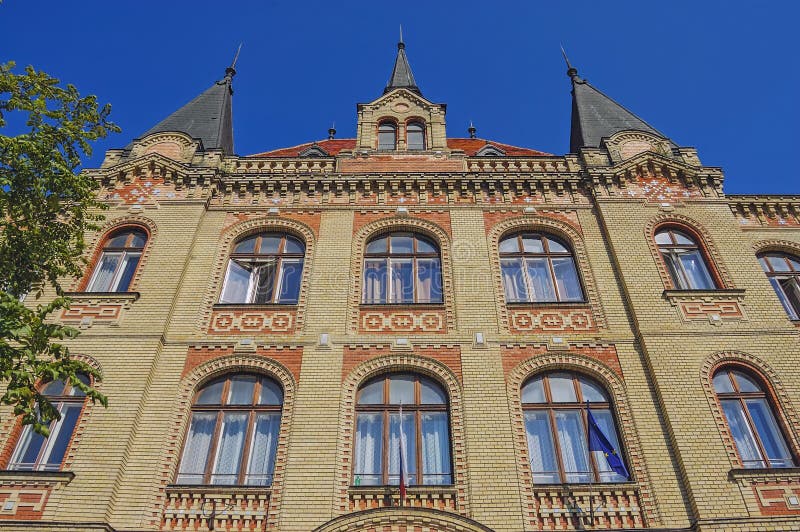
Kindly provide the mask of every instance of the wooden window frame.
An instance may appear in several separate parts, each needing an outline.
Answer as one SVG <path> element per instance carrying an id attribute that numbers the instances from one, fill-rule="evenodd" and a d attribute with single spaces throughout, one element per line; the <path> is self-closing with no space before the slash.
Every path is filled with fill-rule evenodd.
<path id="1" fill-rule="evenodd" d="M 119 283 L 118 275 L 121 275 L 127 255 L 133 253 L 138 253 L 137 265 L 125 290 L 113 290 L 108 293 L 124 293 L 128 292 L 140 266 L 144 251 L 150 237 L 149 232 L 141 226 L 124 226 L 108 233 L 103 240 L 103 244 L 98 257 L 94 264 L 94 267 L 86 283 L 85 292 L 90 293 L 94 293 L 89 290 L 98 275 L 106 253 L 122 253 L 122 256 L 114 271 L 112 279 Z M 128 232 L 125 242 L 123 246 L 109 246 L 109 242 L 117 236 Z M 137 234 L 144 235 L 144 243 L 139 247 L 133 246 L 133 240 Z"/>
<path id="2" fill-rule="evenodd" d="M 406 147 L 407 151 L 424 151 L 428 149 L 427 136 L 427 130 L 426 125 L 424 121 L 419 119 L 412 119 L 405 123 L 405 127 Z M 411 148 L 409 140 L 409 127 L 413 125 L 419 126 L 422 137 L 422 148 Z"/>
<path id="3" fill-rule="evenodd" d="M 376 130 L 376 147 L 377 151 L 393 151 L 397 150 L 399 138 L 399 126 L 396 121 L 392 120 L 382 120 L 378 122 Z M 381 147 L 381 128 L 384 126 L 390 126 L 393 128 L 394 136 L 394 141 L 392 147 L 390 148 Z"/>
<path id="4" fill-rule="evenodd" d="M 665 267 L 670 280 L 674 288 L 678 290 L 720 290 L 723 285 L 706 249 L 698 235 L 684 227 L 669 225 L 662 225 L 654 231 L 653 238 L 661 260 Z M 713 286 L 709 288 L 694 288 L 690 286 L 688 281 L 689 277 L 685 271 L 681 260 L 676 260 L 680 266 L 680 272 L 674 270 L 675 261 L 668 260 L 667 254 L 677 257 L 681 256 L 674 250 L 681 250 L 698 251 L 703 261 L 704 266 Z M 661 233 L 668 233 L 671 244 L 659 244 L 656 239 Z M 679 244 L 674 233 L 678 233 L 692 242 L 692 244 Z M 686 286 L 681 286 L 678 277 L 680 273 L 683 277 Z"/>
<path id="5" fill-rule="evenodd" d="M 796 285 L 800 288 L 800 269 L 796 269 L 791 261 L 800 262 L 800 257 L 791 253 L 780 251 L 766 251 L 757 254 L 757 257 L 768 279 L 777 278 L 791 278 Z M 775 271 L 768 257 L 775 257 L 783 259 L 789 268 L 789 271 Z M 786 297 L 787 302 L 790 306 L 795 315 L 794 318 L 790 313 L 789 318 L 793 321 L 800 321 L 800 308 L 796 308 Z"/>

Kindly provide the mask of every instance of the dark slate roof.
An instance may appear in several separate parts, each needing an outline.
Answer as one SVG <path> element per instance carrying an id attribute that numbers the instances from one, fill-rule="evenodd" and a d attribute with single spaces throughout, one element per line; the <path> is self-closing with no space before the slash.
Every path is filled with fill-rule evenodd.
<path id="1" fill-rule="evenodd" d="M 421 95 L 421 91 L 417 86 L 406 55 L 404 42 L 401 40 L 398 44 L 398 51 L 393 70 L 388 83 L 384 91 L 384 95 L 394 89 L 399 88 L 405 88 Z"/>
<path id="2" fill-rule="evenodd" d="M 157 132 L 176 131 L 183 132 L 190 136 L 201 140 L 204 149 L 222 149 L 225 154 L 234 154 L 232 116 L 232 79 L 236 71 L 232 68 L 228 68 L 223 79 L 214 83 L 211 87 L 144 133 L 141 138 Z"/>
<path id="3" fill-rule="evenodd" d="M 574 68 L 570 67 L 568 73 L 572 79 L 572 110 L 570 144 L 570 151 L 576 153 L 580 147 L 599 147 L 601 139 L 623 130 L 638 130 L 648 132 L 666 138 L 667 137 L 631 112 L 578 76 Z"/>

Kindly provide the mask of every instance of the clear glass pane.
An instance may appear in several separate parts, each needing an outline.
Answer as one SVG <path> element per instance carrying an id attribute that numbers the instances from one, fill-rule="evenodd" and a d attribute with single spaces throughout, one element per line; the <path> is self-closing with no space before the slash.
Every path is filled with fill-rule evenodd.
<path id="1" fill-rule="evenodd" d="M 513 235 L 507 237 L 503 239 L 499 242 L 499 253 L 510 253 L 519 252 L 519 243 L 517 235 Z"/>
<path id="2" fill-rule="evenodd" d="M 209 404 L 221 404 L 221 395 L 225 381 L 225 379 L 220 379 L 206 385 L 200 392 L 194 404 L 204 405 Z"/>
<path id="3" fill-rule="evenodd" d="M 204 473 L 209 456 L 209 451 L 217 417 L 217 413 L 193 413 L 190 425 L 176 482 L 180 484 L 204 484 Z"/>
<path id="4" fill-rule="evenodd" d="M 246 303 L 248 295 L 252 268 L 251 264 L 238 261 L 231 259 L 228 265 L 228 270 L 225 282 L 220 299 L 220 303 Z"/>
<path id="5" fill-rule="evenodd" d="M 596 402 L 608 402 L 608 399 L 603 389 L 596 383 L 583 377 L 579 377 L 579 380 L 583 401 Z"/>
<path id="6" fill-rule="evenodd" d="M 374 239 L 368 243 L 366 249 L 366 253 L 388 253 L 388 236 L 383 236 L 378 238 Z"/>
<path id="7" fill-rule="evenodd" d="M 654 238 L 657 244 L 662 245 L 671 245 L 672 243 L 670 236 L 668 231 L 661 231 L 656 234 Z"/>
<path id="8" fill-rule="evenodd" d="M 672 231 L 673 235 L 677 244 L 680 245 L 689 245 L 693 246 L 696 245 L 693 239 L 690 238 L 686 235 L 682 233 L 677 231 Z"/>
<path id="9" fill-rule="evenodd" d="M 566 481 L 570 483 L 587 483 L 594 481 L 590 463 L 586 438 L 586 430 L 579 410 L 555 410 L 554 414 L 560 446 L 560 450 Z"/>
<path id="10" fill-rule="evenodd" d="M 447 400 L 447 397 L 443 389 L 436 383 L 430 379 L 421 377 L 420 379 L 421 397 L 421 404 L 446 404 Z"/>
<path id="11" fill-rule="evenodd" d="M 108 292 L 112 291 L 112 286 L 117 268 L 122 259 L 123 253 L 119 253 L 103 252 L 96 267 L 90 283 L 87 287 L 87 292 Z"/>
<path id="12" fill-rule="evenodd" d="M 766 399 L 747 399 L 746 404 L 758 435 L 766 453 L 770 463 L 770 467 L 792 467 L 793 465 L 791 454 Z"/>
<path id="13" fill-rule="evenodd" d="M 282 235 L 272 234 L 261 234 L 261 240 L 260 247 L 258 251 L 259 254 L 278 254 L 280 245 L 282 239 Z"/>
<path id="14" fill-rule="evenodd" d="M 253 235 L 239 242 L 235 247 L 233 252 L 239 254 L 237 253 L 246 254 L 251 254 L 255 252 L 255 245 L 258 235 Z"/>
<path id="15" fill-rule="evenodd" d="M 434 258 L 426 259 L 417 259 L 417 302 L 422 303 L 442 303 L 442 280 L 439 260 Z"/>
<path id="16" fill-rule="evenodd" d="M 559 473 L 548 412 L 526 411 L 524 415 L 531 471 L 533 475 L 533 482 L 537 484 L 560 483 Z"/>
<path id="17" fill-rule="evenodd" d="M 515 258 L 513 259 L 503 259 L 501 262 L 501 272 L 506 300 L 508 303 L 521 302 L 525 302 L 529 300 L 522 267 L 522 258 Z"/>
<path id="18" fill-rule="evenodd" d="M 66 385 L 65 381 L 61 379 L 57 379 L 49 382 L 42 388 L 41 393 L 42 395 L 51 396 L 59 396 L 64 394 Z"/>
<path id="19" fill-rule="evenodd" d="M 747 375 L 739 371 L 731 371 L 734 377 L 741 392 L 758 392 L 762 391 L 760 386 L 754 379 Z"/>
<path id="20" fill-rule="evenodd" d="M 413 259 L 408 258 L 402 259 L 390 259 L 391 286 L 390 287 L 390 303 L 414 303 Z"/>
<path id="21" fill-rule="evenodd" d="M 765 466 L 751 428 L 747 420 L 740 401 L 734 399 L 721 401 L 728 425 L 735 442 L 737 450 L 745 468 L 760 468 Z"/>
<path id="22" fill-rule="evenodd" d="M 549 383 L 552 400 L 554 402 L 577 402 L 577 400 L 572 375 L 564 373 L 553 373 L 548 376 Z"/>
<path id="23" fill-rule="evenodd" d="M 31 426 L 26 426 L 23 431 L 9 465 L 9 469 L 14 470 L 33 470 L 35 466 L 38 457 L 46 440 L 45 437 L 33 431 Z"/>
<path id="24" fill-rule="evenodd" d="M 279 384 L 269 378 L 263 377 L 260 379 L 261 385 L 261 389 L 258 404 L 265 405 L 283 405 L 283 394 L 282 389 Z"/>
<path id="25" fill-rule="evenodd" d="M 134 248 L 143 248 L 145 244 L 147 239 L 145 231 L 135 230 L 133 232 L 133 236 L 129 245 L 129 247 Z"/>
<path id="26" fill-rule="evenodd" d="M 762 268 L 765 272 L 769 272 L 771 270 L 770 269 L 767 258 L 764 256 L 762 256 L 758 259 L 762 267 Z"/>
<path id="27" fill-rule="evenodd" d="M 438 247 L 430 240 L 424 237 L 418 235 L 414 235 L 416 240 L 417 250 L 418 253 L 438 253 Z"/>
<path id="28" fill-rule="evenodd" d="M 396 129 L 394 125 L 390 124 L 383 124 L 379 127 L 378 138 L 378 150 L 393 150 L 396 146 Z"/>
<path id="29" fill-rule="evenodd" d="M 689 285 L 691 289 L 714 289 L 715 285 L 708 271 L 704 259 L 698 250 L 686 252 L 679 254 L 681 263 L 689 281 Z"/>
<path id="30" fill-rule="evenodd" d="M 617 452 L 618 457 L 622 460 L 622 451 L 611 413 L 608 409 L 596 409 L 592 408 L 592 414 L 600 430 L 612 446 Z M 600 451 L 593 451 L 595 459 L 600 475 L 600 482 L 624 482 L 629 479 L 612 470 L 604 453 Z"/>
<path id="31" fill-rule="evenodd" d="M 569 250 L 563 245 L 559 242 L 551 238 L 547 238 L 548 246 L 550 253 L 569 253 Z"/>
<path id="32" fill-rule="evenodd" d="M 277 302 L 292 304 L 298 302 L 300 288 L 302 279 L 303 259 L 283 259 L 281 265 L 281 276 L 280 287 Z"/>
<path id="33" fill-rule="evenodd" d="M 383 435 L 383 415 L 379 413 L 358 413 L 357 418 L 354 455 L 354 485 L 383 485 L 382 475 Z"/>
<path id="34" fill-rule="evenodd" d="M 253 404 L 253 397 L 257 378 L 253 375 L 238 375 L 230 378 L 230 383 L 227 404 L 234 405 L 248 405 Z"/>
<path id="35" fill-rule="evenodd" d="M 789 260 L 789 261 L 793 270 L 796 271 L 800 271 L 800 259 L 793 257 L 790 256 L 786 258 Z"/>
<path id="36" fill-rule="evenodd" d="M 790 319 L 797 320 L 800 315 L 800 278 L 796 276 L 785 278 L 774 278 L 780 286 L 781 294 L 779 294 L 786 309 Z"/>
<path id="37" fill-rule="evenodd" d="M 268 486 L 272 484 L 272 476 L 274 468 L 280 423 L 280 413 L 258 413 L 256 417 L 250 449 L 250 455 L 248 461 L 248 469 L 244 484 L 251 485 Z"/>
<path id="38" fill-rule="evenodd" d="M 122 269 L 118 279 L 113 288 L 113 291 L 118 292 L 124 292 L 128 291 L 131 282 L 136 270 L 140 257 L 140 253 L 130 252 L 125 254 Z"/>
<path id="39" fill-rule="evenodd" d="M 369 304 L 387 303 L 387 263 L 388 259 L 367 259 L 365 262 L 364 273 L 363 302 Z"/>
<path id="40" fill-rule="evenodd" d="M 446 412 L 423 412 L 419 415 L 421 419 L 422 477 L 422 485 L 448 485 L 452 484 L 448 417 Z"/>
<path id="41" fill-rule="evenodd" d="M 523 403 L 545 403 L 546 401 L 542 376 L 537 376 L 527 382 L 522 388 L 521 399 Z"/>
<path id="42" fill-rule="evenodd" d="M 359 393 L 358 404 L 366 405 L 369 404 L 384 404 L 384 387 L 385 381 L 383 377 L 382 377 L 361 387 Z"/>
<path id="43" fill-rule="evenodd" d="M 713 380 L 713 384 L 714 388 L 717 393 L 732 393 L 735 391 L 732 383 L 726 370 L 721 370 L 714 375 Z"/>
<path id="44" fill-rule="evenodd" d="M 690 289 L 691 287 L 687 278 L 682 269 L 679 257 L 675 252 L 662 250 L 662 255 L 672 278 L 675 288 L 680 289 Z"/>
<path id="45" fill-rule="evenodd" d="M 121 248 L 126 247 L 126 243 L 130 234 L 130 231 L 124 230 L 117 233 L 108 238 L 106 242 L 104 247 L 111 248 Z"/>
<path id="46" fill-rule="evenodd" d="M 82 404 L 76 404 L 63 404 L 60 409 L 62 417 L 58 422 L 51 426 L 51 431 L 46 448 L 46 456 L 42 456 L 40 469 L 47 470 L 56 470 L 60 469 L 61 464 L 70 442 L 82 408 Z"/>
<path id="47" fill-rule="evenodd" d="M 425 150 L 424 133 L 423 128 L 420 124 L 412 123 L 407 126 L 407 146 L 408 150 Z"/>
<path id="48" fill-rule="evenodd" d="M 301 254 L 305 252 L 305 248 L 303 243 L 298 239 L 292 236 L 286 236 L 285 246 L 284 253 Z"/>
<path id="49" fill-rule="evenodd" d="M 217 450 L 215 463 L 211 480 L 211 484 L 219 484 L 232 485 L 238 483 L 238 475 L 241 463 L 246 431 L 248 414 L 244 413 L 224 413 L 223 418 L 220 438 Z"/>
<path id="50" fill-rule="evenodd" d="M 408 474 L 408 485 L 420 484 L 416 478 L 416 434 L 414 418 L 414 414 L 408 413 L 403 413 L 402 420 L 403 439 L 402 446 L 405 452 L 404 460 L 405 462 L 405 470 Z M 400 414 L 389 414 L 390 422 L 390 428 L 388 458 L 389 485 L 399 485 L 401 437 L 400 430 Z"/>
<path id="51" fill-rule="evenodd" d="M 394 254 L 409 254 L 413 253 L 413 236 L 409 234 L 392 234 L 390 240 L 390 252 Z"/>
<path id="52" fill-rule="evenodd" d="M 779 256 L 769 255 L 767 259 L 772 267 L 773 271 L 780 272 L 784 272 L 791 271 L 789 265 L 783 256 Z"/>
<path id="53" fill-rule="evenodd" d="M 416 403 L 414 393 L 414 384 L 416 379 L 414 375 L 408 374 L 396 374 L 390 376 L 389 389 L 389 403 L 394 405 L 403 404 L 407 405 Z"/>
<path id="54" fill-rule="evenodd" d="M 69 395 L 74 396 L 85 396 L 85 393 L 76 386 L 70 386 L 69 391 Z M 86 385 L 90 385 L 90 380 L 87 374 L 81 373 L 77 373 L 76 376 L 80 382 Z"/>
<path id="55" fill-rule="evenodd" d="M 536 235 L 523 235 L 522 239 L 523 251 L 529 253 L 544 253 L 544 249 L 542 241 L 540 236 Z"/>
<path id="56" fill-rule="evenodd" d="M 260 262 L 254 271 L 254 279 L 256 283 L 252 289 L 251 302 L 257 304 L 268 304 L 273 302 L 273 292 L 276 280 L 276 271 L 277 261 L 273 259 L 266 262 Z"/>
<path id="57" fill-rule="evenodd" d="M 526 259 L 527 270 L 530 286 L 531 300 L 535 302 L 544 302 L 557 301 L 547 258 L 542 257 L 540 258 L 530 258 Z"/>
<path id="58" fill-rule="evenodd" d="M 581 301 L 584 299 L 580 282 L 572 257 L 551 258 L 558 289 L 559 299 L 562 301 Z"/>

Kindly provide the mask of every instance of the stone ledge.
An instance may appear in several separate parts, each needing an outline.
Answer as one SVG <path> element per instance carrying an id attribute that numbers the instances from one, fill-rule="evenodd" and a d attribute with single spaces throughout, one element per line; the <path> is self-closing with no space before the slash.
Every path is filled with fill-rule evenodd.
<path id="1" fill-rule="evenodd" d="M 140 292 L 67 292 L 63 295 L 72 300 L 83 302 L 90 302 L 95 300 L 107 303 L 130 303 L 138 300 L 140 296 Z"/>
<path id="2" fill-rule="evenodd" d="M 800 467 L 793 467 L 789 468 L 735 468 L 730 470 L 728 475 L 731 480 L 737 480 L 741 479 L 748 480 L 755 480 L 762 479 L 772 481 L 791 481 L 800 482 Z"/>
<path id="3" fill-rule="evenodd" d="M 75 473 L 71 471 L 42 471 L 20 470 L 2 470 L 0 473 L 0 484 L 12 483 L 17 484 L 68 484 L 75 477 Z"/>

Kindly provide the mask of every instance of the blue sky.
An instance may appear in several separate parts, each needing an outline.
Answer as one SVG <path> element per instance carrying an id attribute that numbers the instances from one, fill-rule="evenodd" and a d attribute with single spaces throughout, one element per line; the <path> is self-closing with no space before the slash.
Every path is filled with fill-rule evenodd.
<path id="1" fill-rule="evenodd" d="M 417 81 L 427 99 L 448 104 L 448 137 L 464 137 L 471 118 L 481 137 L 558 154 L 568 152 L 570 108 L 569 83 L 558 46 L 562 42 L 583 77 L 682 145 L 696 146 L 704 164 L 724 167 L 727 193 L 800 193 L 795 159 L 800 138 L 797 22 L 800 18 L 800 1 L 648 1 L 492 2 L 466 0 L 446 2 L 284 1 L 140 1 L 134 2 L 5 0 L 0 6 L 0 61 L 14 60 L 20 66 L 31 64 L 113 105 L 112 117 L 124 131 L 98 144 L 88 167 L 98 165 L 106 148 L 123 146 L 221 77 L 240 41 L 244 43 L 234 84 L 234 124 L 236 152 L 245 155 L 323 138 L 334 120 L 340 138 L 355 136 L 356 104 L 380 96 L 395 58 L 398 24 L 402 23 L 409 57 Z"/>

